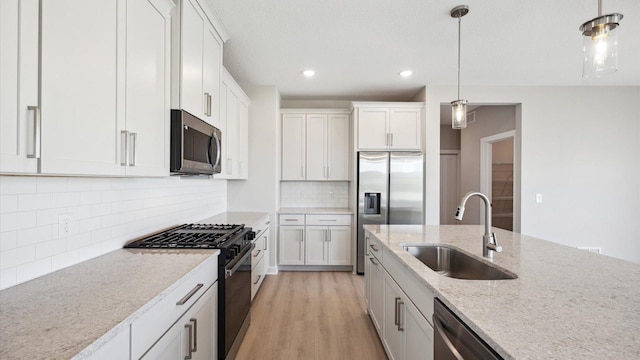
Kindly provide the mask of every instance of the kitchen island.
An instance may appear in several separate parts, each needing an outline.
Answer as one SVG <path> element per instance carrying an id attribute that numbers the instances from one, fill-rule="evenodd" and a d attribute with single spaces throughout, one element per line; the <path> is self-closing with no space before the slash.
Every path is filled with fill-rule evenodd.
<path id="1" fill-rule="evenodd" d="M 446 225 L 440 226 L 404 225 L 365 225 L 365 229 L 383 245 L 386 256 L 390 256 L 399 262 L 412 277 L 438 298 L 500 355 L 506 359 L 542 358 L 547 359 L 640 359 L 640 265 L 625 261 L 494 228 L 498 243 L 503 247 L 503 252 L 495 254 L 493 260 L 482 258 L 482 244 L 483 226 Z M 403 244 L 440 244 L 449 245 L 517 274 L 519 278 L 511 280 L 463 280 L 447 277 L 436 273 L 402 248 Z"/>

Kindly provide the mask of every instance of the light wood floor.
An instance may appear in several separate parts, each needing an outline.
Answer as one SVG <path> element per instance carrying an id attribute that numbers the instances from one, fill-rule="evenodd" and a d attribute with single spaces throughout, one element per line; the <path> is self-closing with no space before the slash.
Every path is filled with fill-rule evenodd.
<path id="1" fill-rule="evenodd" d="M 365 310 L 364 297 L 364 277 L 345 272 L 281 272 L 277 275 L 267 276 L 253 302 L 251 313 L 251 324 L 238 353 L 237 360 L 254 359 L 276 360 L 293 359 L 298 360 L 353 359 L 374 360 L 387 358 L 374 328 Z"/>

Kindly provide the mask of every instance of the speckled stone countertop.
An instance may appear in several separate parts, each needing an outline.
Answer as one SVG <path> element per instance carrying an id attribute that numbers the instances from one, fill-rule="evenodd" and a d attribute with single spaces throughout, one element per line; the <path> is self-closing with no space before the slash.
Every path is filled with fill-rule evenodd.
<path id="1" fill-rule="evenodd" d="M 250 227 L 270 214 L 266 212 L 225 212 L 202 220 L 197 222 L 203 224 L 232 224 L 234 225 L 239 224 L 243 224 L 248 227 Z"/>
<path id="2" fill-rule="evenodd" d="M 218 255 L 219 250 L 148 250 L 125 249 L 118 250 L 13 287 L 0 292 L 0 359 L 84 359 L 118 334 L 180 284 L 185 275 L 202 265 L 205 260 Z"/>
<path id="3" fill-rule="evenodd" d="M 349 208 L 304 208 L 288 207 L 280 208 L 278 212 L 280 214 L 338 214 L 342 214 L 353 215 L 354 211 Z"/>
<path id="4" fill-rule="evenodd" d="M 455 313 L 484 340 L 506 359 L 640 359 L 640 265 L 625 261 L 494 228 L 498 243 L 503 247 L 503 252 L 494 255 L 493 263 L 517 274 L 518 279 L 486 281 L 453 279 L 436 273 L 401 248 L 401 244 L 433 243 L 448 244 L 478 257 L 482 257 L 482 237 L 485 227 L 476 225 L 423 226 L 419 225 L 364 225 L 378 239 Z"/>

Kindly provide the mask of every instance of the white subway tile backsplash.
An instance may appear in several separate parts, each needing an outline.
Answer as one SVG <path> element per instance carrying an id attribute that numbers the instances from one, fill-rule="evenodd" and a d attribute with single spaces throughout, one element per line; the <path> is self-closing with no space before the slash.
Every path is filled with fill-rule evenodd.
<path id="1" fill-rule="evenodd" d="M 36 226 L 36 214 L 35 210 L 30 212 L 18 212 L 12 213 L 0 214 L 0 232 L 12 231 L 17 230 L 29 228 Z"/>
<path id="2" fill-rule="evenodd" d="M 12 249 L 0 252 L 0 269 L 4 270 L 5 269 L 18 266 L 27 263 L 31 262 L 35 260 L 35 246 L 33 245 L 23 247 L 19 247 Z"/>
<path id="3" fill-rule="evenodd" d="M 47 257 L 42 259 L 21 265 L 17 267 L 16 275 L 18 283 L 24 282 L 46 274 L 51 273 L 51 258 Z"/>
<path id="4" fill-rule="evenodd" d="M 37 188 L 36 183 L 36 178 L 30 177 L 6 176 L 0 176 L 0 195 L 16 194 L 20 194 L 35 193 Z"/>
<path id="5" fill-rule="evenodd" d="M 17 231 L 14 231 L 10 232 L 4 232 L 0 233 L 0 252 L 7 250 L 13 249 L 17 247 Z"/>
<path id="6" fill-rule="evenodd" d="M 36 177 L 37 189 L 37 193 L 45 193 L 68 192 L 68 178 L 64 177 Z"/>
<path id="7" fill-rule="evenodd" d="M 226 211 L 226 180 L 169 178 L 154 179 L 142 178 L 81 178 L 0 176 L 0 264 L 0 290 L 120 248 L 134 238 L 181 223 L 196 221 Z M 71 234 L 62 238 L 58 237 L 58 217 L 62 214 L 71 214 Z"/>
<path id="8" fill-rule="evenodd" d="M 18 211 L 18 195 L 1 195 L 0 198 L 0 214 L 5 213 L 14 212 Z"/>
<path id="9" fill-rule="evenodd" d="M 281 207 L 332 207 L 345 208 L 349 206 L 348 199 L 350 182 L 281 182 Z"/>
<path id="10" fill-rule="evenodd" d="M 22 247 L 48 241 L 52 239 L 53 233 L 52 235 L 51 225 L 45 225 L 21 230 L 17 231 L 17 246 Z"/>

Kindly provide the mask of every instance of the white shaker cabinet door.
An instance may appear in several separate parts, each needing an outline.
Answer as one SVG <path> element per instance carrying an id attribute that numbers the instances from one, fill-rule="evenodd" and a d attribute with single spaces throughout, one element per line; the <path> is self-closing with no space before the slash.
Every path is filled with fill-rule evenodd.
<path id="1" fill-rule="evenodd" d="M 222 40 L 218 38 L 214 30 L 206 20 L 205 22 L 203 48 L 203 83 L 204 115 L 203 120 L 220 129 L 220 122 L 221 122 L 219 109 L 220 103 L 220 86 L 222 63 Z"/>
<path id="2" fill-rule="evenodd" d="M 421 144 L 420 122 L 421 108 L 393 108 L 390 109 L 389 134 L 390 132 L 389 145 L 390 149 L 395 150 L 421 150 Z"/>
<path id="3" fill-rule="evenodd" d="M 348 115 L 329 115 L 327 121 L 327 156 L 327 180 L 346 181 L 349 180 L 350 142 L 350 131 Z"/>
<path id="4" fill-rule="evenodd" d="M 306 114 L 282 114 L 282 180 L 305 180 L 305 142 L 306 138 L 305 125 Z"/>
<path id="5" fill-rule="evenodd" d="M 39 28 L 39 0 L 1 0 L 0 6 L 0 172 L 7 173 L 37 173 L 37 164 L 36 121 L 38 101 L 38 50 Z"/>
<path id="6" fill-rule="evenodd" d="M 351 265 L 351 226 L 330 226 L 328 230 L 329 232 L 328 261 L 328 265 Z"/>
<path id="7" fill-rule="evenodd" d="M 387 149 L 389 140 L 388 127 L 389 112 L 388 108 L 360 108 L 358 111 L 358 149 L 363 150 L 372 150 Z"/>
<path id="8" fill-rule="evenodd" d="M 327 134 L 327 129 L 326 125 L 327 121 L 327 115 L 317 114 L 306 114 L 306 180 L 326 180 L 327 176 L 326 142 Z"/>
<path id="9" fill-rule="evenodd" d="M 128 139 L 127 166 L 126 171 L 128 175 L 165 176 L 169 174 L 169 79 L 169 48 L 170 22 L 169 11 L 159 12 L 152 1 L 147 0 L 127 1 L 126 84 L 126 126 Z M 162 4 L 169 3 L 164 1 L 156 1 Z"/>
<path id="10" fill-rule="evenodd" d="M 117 22 L 119 8 L 115 0 L 59 0 L 41 2 L 41 69 L 42 173 L 63 174 L 124 175 L 119 148 L 121 137 L 116 134 L 124 127 L 124 117 L 117 115 L 117 90 L 118 77 L 124 74 L 117 69 L 118 44 L 124 40 L 124 31 L 118 29 Z"/>
<path id="11" fill-rule="evenodd" d="M 326 265 L 328 262 L 328 245 L 329 237 L 328 228 L 324 226 L 306 226 L 305 247 L 305 265 Z"/>
<path id="12" fill-rule="evenodd" d="M 432 327 L 408 298 L 405 299 L 404 306 L 403 320 L 405 331 L 405 360 L 434 360 L 433 341 L 434 331 Z"/>
<path id="13" fill-rule="evenodd" d="M 237 179 L 248 179 L 249 159 L 249 109 L 249 105 L 240 100 L 238 103 L 238 136 L 237 140 L 238 144 L 237 154 L 238 160 L 237 162 L 238 166 L 238 174 Z"/>
<path id="14" fill-rule="evenodd" d="M 305 226 L 280 226 L 279 249 L 279 265 L 304 265 L 304 256 L 305 248 L 304 244 L 305 238 Z"/>
<path id="15" fill-rule="evenodd" d="M 181 25 L 181 79 L 180 104 L 183 109 L 200 119 L 205 120 L 205 106 L 207 105 L 203 88 L 203 61 L 205 28 L 207 20 L 195 0 L 183 0 L 181 9 L 182 13 Z"/>
<path id="16" fill-rule="evenodd" d="M 238 140 L 239 129 L 238 112 L 238 97 L 231 89 L 226 96 L 226 134 L 223 133 L 223 147 L 226 149 L 223 167 L 226 168 L 226 176 L 231 179 L 238 177 L 238 151 L 239 147 Z"/>

